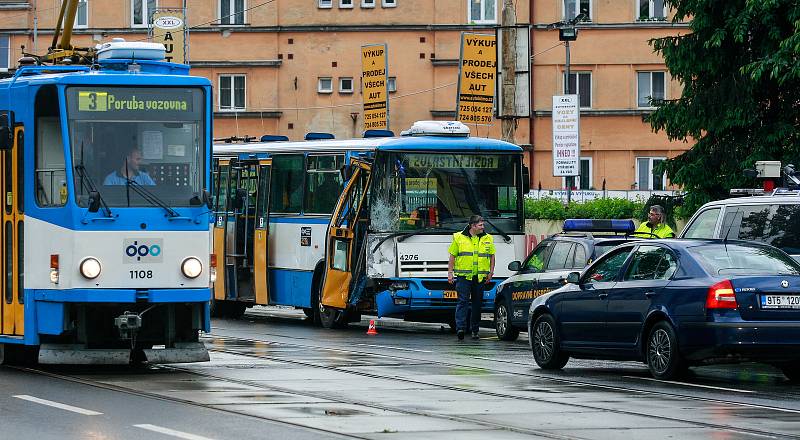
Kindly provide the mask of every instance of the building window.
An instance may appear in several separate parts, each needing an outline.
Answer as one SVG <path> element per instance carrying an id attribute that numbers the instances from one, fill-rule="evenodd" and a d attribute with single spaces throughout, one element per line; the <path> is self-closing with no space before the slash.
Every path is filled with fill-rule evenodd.
<path id="1" fill-rule="evenodd" d="M 354 7 L 353 2 L 353 0 L 339 0 L 339 8 L 352 8 Z"/>
<path id="2" fill-rule="evenodd" d="M 392 8 L 397 6 L 396 0 L 382 0 L 382 6 L 385 8 Z"/>
<path id="3" fill-rule="evenodd" d="M 10 40 L 9 35 L 0 34 L 0 68 L 5 69 L 9 68 L 10 60 Z"/>
<path id="4" fill-rule="evenodd" d="M 592 157 L 581 157 L 579 164 L 579 175 L 574 177 L 573 184 L 573 188 L 581 190 L 589 190 L 593 189 L 593 185 L 592 181 L 593 177 L 592 172 Z M 566 177 L 562 177 L 562 189 L 567 187 Z"/>
<path id="5" fill-rule="evenodd" d="M 219 80 L 219 105 L 220 111 L 239 111 L 245 109 L 245 101 L 246 79 L 245 75 L 220 75 Z"/>
<path id="6" fill-rule="evenodd" d="M 151 24 L 151 17 L 157 6 L 157 0 L 131 0 L 132 12 L 132 27 L 149 27 Z"/>
<path id="7" fill-rule="evenodd" d="M 75 28 L 88 28 L 88 0 L 79 0 L 78 3 L 74 25 Z"/>
<path id="8" fill-rule="evenodd" d="M 333 93 L 332 78 L 328 77 L 319 77 L 318 80 L 318 93 Z"/>
<path id="9" fill-rule="evenodd" d="M 387 84 L 387 89 L 389 93 L 393 93 L 397 91 L 396 77 L 388 77 Z"/>
<path id="10" fill-rule="evenodd" d="M 497 23 L 497 11 L 496 0 L 468 0 L 469 4 L 468 9 L 468 23 Z"/>
<path id="11" fill-rule="evenodd" d="M 374 8 L 375 6 L 375 0 L 361 0 L 361 8 Z"/>
<path id="12" fill-rule="evenodd" d="M 339 93 L 353 93 L 354 89 L 353 84 L 353 77 L 339 77 Z"/>
<path id="13" fill-rule="evenodd" d="M 592 89 L 591 72 L 578 72 L 572 73 L 569 74 L 569 94 L 579 94 L 579 106 L 582 108 L 591 108 L 592 100 Z M 565 72 L 564 76 L 565 86 L 567 78 Z M 567 87 L 565 87 L 564 90 L 566 94 Z"/>
<path id="14" fill-rule="evenodd" d="M 245 22 L 245 0 L 220 0 L 219 5 L 219 10 L 220 24 L 225 25 L 243 25 Z"/>
<path id="15" fill-rule="evenodd" d="M 332 8 L 332 0 L 319 0 L 318 3 L 318 7 L 321 8 Z"/>
<path id="16" fill-rule="evenodd" d="M 637 0 L 637 20 L 642 21 L 666 21 L 667 7 L 664 0 Z"/>
<path id="17" fill-rule="evenodd" d="M 661 157 L 637 157 L 636 170 L 637 181 L 636 184 L 638 190 L 653 190 L 658 191 L 665 190 L 667 183 L 666 172 L 656 176 L 654 169 L 667 158 Z"/>
<path id="18" fill-rule="evenodd" d="M 637 103 L 638 107 L 652 107 L 658 104 L 665 99 L 665 93 L 666 79 L 665 72 L 638 72 L 637 97 Z"/>
<path id="19" fill-rule="evenodd" d="M 580 14 L 585 14 L 586 18 L 581 21 L 591 21 L 592 15 L 591 0 L 564 0 L 563 6 L 564 18 L 565 20 L 569 20 L 575 17 Z"/>

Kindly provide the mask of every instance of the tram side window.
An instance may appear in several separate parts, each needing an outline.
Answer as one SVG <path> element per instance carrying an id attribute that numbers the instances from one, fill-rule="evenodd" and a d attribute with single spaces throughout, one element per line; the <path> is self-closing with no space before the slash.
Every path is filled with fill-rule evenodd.
<path id="1" fill-rule="evenodd" d="M 36 200 L 39 207 L 65 206 L 67 197 L 65 157 L 62 138 L 57 97 L 55 88 L 45 87 L 37 94 L 36 103 L 36 121 L 35 178 Z"/>
<path id="2" fill-rule="evenodd" d="M 306 186 L 304 212 L 308 213 L 323 214 L 328 214 L 332 213 L 343 187 L 343 182 L 339 170 L 344 162 L 344 155 L 333 155 L 331 156 L 310 156 L 307 163 Z"/>
<path id="3" fill-rule="evenodd" d="M 273 162 L 271 194 L 271 213 L 300 213 L 302 209 L 303 199 L 303 183 L 305 171 L 304 162 L 304 155 L 300 154 L 296 155 L 277 155 L 273 158 Z"/>
<path id="4" fill-rule="evenodd" d="M 214 164 L 213 176 L 214 180 L 215 212 L 227 212 L 227 202 L 229 189 L 228 184 L 229 163 L 227 162 L 220 163 L 219 161 L 215 161 Z"/>

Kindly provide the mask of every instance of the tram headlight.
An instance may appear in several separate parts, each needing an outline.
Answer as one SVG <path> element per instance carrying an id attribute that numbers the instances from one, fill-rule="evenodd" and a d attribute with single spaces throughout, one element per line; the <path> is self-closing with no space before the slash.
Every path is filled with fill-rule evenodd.
<path id="1" fill-rule="evenodd" d="M 87 257 L 82 260 L 79 266 L 80 272 L 84 277 L 91 280 L 97 278 L 101 272 L 102 268 L 100 262 L 96 258 L 92 257 Z"/>
<path id="2" fill-rule="evenodd" d="M 181 270 L 184 276 L 193 279 L 198 277 L 202 272 L 202 263 L 198 258 L 194 257 L 187 257 L 181 264 Z"/>

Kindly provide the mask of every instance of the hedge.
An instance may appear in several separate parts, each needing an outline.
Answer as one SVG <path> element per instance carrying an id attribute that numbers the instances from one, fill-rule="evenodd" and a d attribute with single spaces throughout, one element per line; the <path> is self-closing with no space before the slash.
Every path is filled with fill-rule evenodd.
<path id="1" fill-rule="evenodd" d="M 617 219 L 643 219 L 645 203 L 621 198 L 603 198 L 582 202 L 571 201 L 568 207 L 564 205 L 560 199 L 546 198 L 535 199 L 526 197 L 524 203 L 525 219 L 560 220 L 572 218 Z"/>

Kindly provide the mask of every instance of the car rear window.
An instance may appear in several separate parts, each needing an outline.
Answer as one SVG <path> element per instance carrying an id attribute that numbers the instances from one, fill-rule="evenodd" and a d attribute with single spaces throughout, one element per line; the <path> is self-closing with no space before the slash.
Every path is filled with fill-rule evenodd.
<path id="1" fill-rule="evenodd" d="M 789 257 L 775 249 L 767 247 L 720 243 L 689 247 L 689 251 L 710 274 L 714 275 L 737 274 L 768 275 L 780 275 L 785 274 L 800 275 L 800 265 Z"/>
<path id="2" fill-rule="evenodd" d="M 790 254 L 800 254 L 800 204 L 772 204 L 768 205 L 759 205 L 727 207 L 720 238 L 748 240 L 763 242 L 779 248 Z"/>

